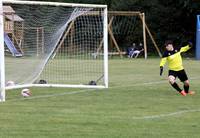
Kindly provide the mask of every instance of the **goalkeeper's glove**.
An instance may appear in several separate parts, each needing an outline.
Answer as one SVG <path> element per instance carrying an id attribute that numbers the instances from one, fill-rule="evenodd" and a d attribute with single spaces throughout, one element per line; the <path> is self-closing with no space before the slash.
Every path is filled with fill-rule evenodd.
<path id="1" fill-rule="evenodd" d="M 160 76 L 162 76 L 163 70 L 163 66 L 160 66 Z"/>
<path id="2" fill-rule="evenodd" d="M 190 40 L 188 43 L 189 47 L 192 47 L 193 45 L 193 44 Z"/>

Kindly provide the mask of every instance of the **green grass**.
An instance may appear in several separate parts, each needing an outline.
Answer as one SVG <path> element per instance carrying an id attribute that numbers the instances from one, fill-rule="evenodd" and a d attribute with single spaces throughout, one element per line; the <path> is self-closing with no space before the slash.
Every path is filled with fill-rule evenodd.
<path id="1" fill-rule="evenodd" d="M 162 78 L 159 75 L 159 59 L 150 59 L 146 60 L 142 59 L 111 59 L 109 62 L 109 88 L 97 90 L 92 89 L 48 88 L 31 88 L 33 96 L 29 98 L 24 98 L 20 96 L 20 90 L 7 91 L 7 101 L 3 103 L 0 103 L 0 138 L 80 138 L 86 138 L 200 138 L 200 118 L 199 120 L 200 112 L 200 99 L 199 88 L 200 76 L 199 69 L 200 71 L 199 61 L 184 59 L 184 65 L 190 79 L 191 87 L 192 90 L 196 91 L 196 95 L 184 97 L 176 93 L 174 89 L 171 88 L 166 79 L 167 77 L 167 70 L 166 68 Z"/>

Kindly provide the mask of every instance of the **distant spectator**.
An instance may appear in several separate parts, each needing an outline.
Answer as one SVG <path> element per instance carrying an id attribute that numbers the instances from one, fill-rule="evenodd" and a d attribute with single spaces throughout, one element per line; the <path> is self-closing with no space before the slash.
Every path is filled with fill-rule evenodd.
<path id="1" fill-rule="evenodd" d="M 130 58 L 134 58 L 132 57 L 137 58 L 139 54 L 143 51 L 144 51 L 143 47 L 142 49 L 138 48 L 136 48 L 136 44 L 134 42 L 132 46 L 132 48 L 131 46 L 128 50 L 128 57 Z M 140 47 L 143 46 L 141 42 L 139 45 Z"/>

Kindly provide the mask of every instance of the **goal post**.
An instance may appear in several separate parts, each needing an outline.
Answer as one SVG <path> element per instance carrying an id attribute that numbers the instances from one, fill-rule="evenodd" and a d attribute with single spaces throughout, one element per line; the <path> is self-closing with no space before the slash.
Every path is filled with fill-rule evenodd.
<path id="1" fill-rule="evenodd" d="M 51 2 L 3 0 L 0 7 L 1 15 L 0 23 L 1 27 L 0 34 L 1 50 L 0 48 L 1 72 L 1 101 L 5 101 L 5 89 L 10 89 L 36 86 L 37 87 L 62 87 L 85 88 L 108 88 L 108 46 L 107 41 L 108 37 L 107 20 L 107 5 L 80 4 L 68 3 Z M 13 56 L 14 54 L 9 53 L 18 51 L 16 42 L 11 40 L 18 38 L 23 52 L 20 57 Z M 101 51 L 102 55 L 97 58 L 94 57 L 95 52 L 99 47 L 100 43 L 103 43 L 103 47 Z M 6 33 L 8 37 L 6 39 L 10 43 L 4 44 L 4 34 Z M 9 29 L 3 30 L 5 23 L 9 25 Z"/>
<path id="2" fill-rule="evenodd" d="M 3 21 L 3 12 L 2 8 L 3 10 L 2 5 L 3 7 L 2 2 L 0 2 L 0 75 L 1 83 L 0 88 L 1 86 L 0 91 L 0 101 L 5 101 L 5 66 L 4 51 L 4 36 Z"/>

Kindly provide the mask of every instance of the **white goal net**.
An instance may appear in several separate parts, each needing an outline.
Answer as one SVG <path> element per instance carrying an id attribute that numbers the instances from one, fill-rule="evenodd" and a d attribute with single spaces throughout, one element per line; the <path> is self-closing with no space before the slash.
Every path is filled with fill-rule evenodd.
<path id="1" fill-rule="evenodd" d="M 5 0 L 1 7 L 1 18 L 3 18 L 3 27 L 1 21 L 1 27 L 5 30 L 0 35 L 3 36 L 4 46 L 4 50 L 1 48 L 1 56 L 4 55 L 5 61 L 1 60 L 1 88 L 17 88 L 31 86 L 45 86 L 68 87 L 86 87 L 99 88 L 108 87 L 108 72 L 107 49 L 107 9 L 105 5 L 96 5 L 57 3 L 26 1 L 11 1 Z M 97 49 L 101 49 L 102 56 L 95 56 Z"/>

